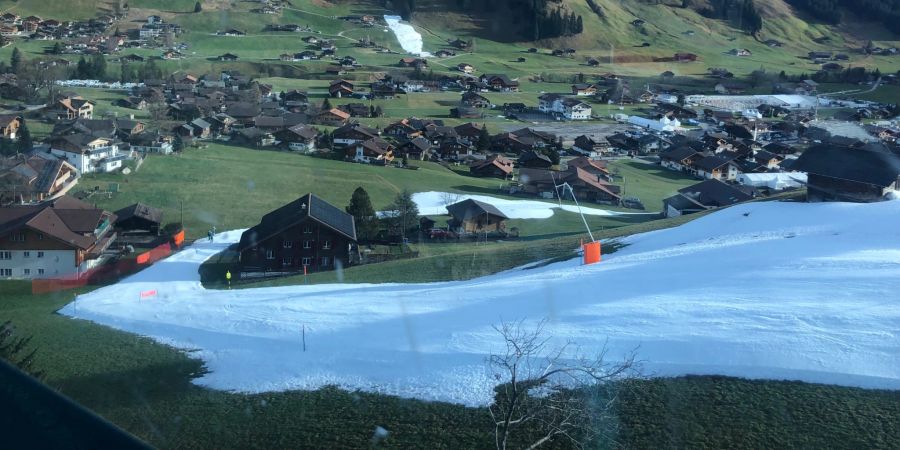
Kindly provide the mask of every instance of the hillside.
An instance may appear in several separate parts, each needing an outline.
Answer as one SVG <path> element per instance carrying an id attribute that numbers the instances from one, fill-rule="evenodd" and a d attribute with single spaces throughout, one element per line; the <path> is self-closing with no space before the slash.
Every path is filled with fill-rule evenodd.
<path id="1" fill-rule="evenodd" d="M 900 287 L 900 234 L 883 229 L 900 214 L 900 201 L 869 204 L 750 203 L 725 209 L 672 229 L 632 236 L 625 241 L 629 246 L 596 265 L 584 266 L 573 260 L 528 270 L 515 270 L 469 281 L 425 284 L 356 284 L 312 285 L 220 291 L 205 290 L 200 284 L 197 268 L 205 260 L 239 239 L 240 231 L 221 233 L 213 243 L 199 241 L 184 251 L 118 283 L 81 296 L 59 312 L 142 335 L 187 350 L 204 360 L 211 372 L 195 382 L 212 388 L 250 392 L 310 389 L 331 385 L 402 396 L 474 405 L 488 403 L 495 380 L 485 369 L 484 358 L 496 349 L 499 337 L 490 327 L 504 321 L 523 319 L 528 325 L 549 317 L 547 331 L 555 345 L 575 341 L 586 354 L 608 345 L 612 359 L 636 347 L 648 375 L 719 374 L 754 378 L 789 379 L 875 388 L 899 388 L 896 329 L 898 310 L 889 300 Z M 159 293 L 153 300 L 138 302 L 139 292 L 152 289 Z M 306 352 L 300 349 L 300 327 L 305 329 Z"/>

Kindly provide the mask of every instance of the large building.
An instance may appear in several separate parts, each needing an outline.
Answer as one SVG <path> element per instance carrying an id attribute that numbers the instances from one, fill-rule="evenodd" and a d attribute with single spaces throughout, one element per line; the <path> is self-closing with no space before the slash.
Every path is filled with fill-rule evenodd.
<path id="1" fill-rule="evenodd" d="M 351 257 L 357 240 L 354 220 L 352 216 L 312 194 L 308 194 L 263 216 L 261 222 L 243 233 L 238 246 L 241 276 L 268 273 L 295 273 L 333 270 L 337 267 L 346 267 L 356 260 Z"/>
<path id="2" fill-rule="evenodd" d="M 36 205 L 0 207 L 0 279 L 25 279 L 79 275 L 94 267 L 100 262 L 102 254 L 116 238 L 116 233 L 112 231 L 115 215 L 69 196 L 63 196 L 54 200 Z"/>

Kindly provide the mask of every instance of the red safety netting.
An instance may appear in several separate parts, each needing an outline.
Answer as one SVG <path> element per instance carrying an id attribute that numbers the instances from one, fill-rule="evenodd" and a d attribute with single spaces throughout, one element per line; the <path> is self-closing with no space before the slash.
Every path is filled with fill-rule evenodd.
<path id="1" fill-rule="evenodd" d="M 184 241 L 184 230 L 173 237 L 174 244 L 166 242 L 148 251 L 139 254 L 133 259 L 121 259 L 113 263 L 105 264 L 88 270 L 79 274 L 73 274 L 59 277 L 38 279 L 32 280 L 32 294 L 41 294 L 77 288 L 89 285 L 97 285 L 112 282 L 122 277 L 136 272 L 154 263 L 171 255 Z"/>

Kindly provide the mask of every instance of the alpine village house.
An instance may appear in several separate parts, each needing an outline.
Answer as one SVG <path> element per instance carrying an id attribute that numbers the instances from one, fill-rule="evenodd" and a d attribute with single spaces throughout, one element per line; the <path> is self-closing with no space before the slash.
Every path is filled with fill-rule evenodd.
<path id="1" fill-rule="evenodd" d="M 348 266 L 359 259 L 352 256 L 357 240 L 354 220 L 351 215 L 310 193 L 263 216 L 261 222 L 243 233 L 238 245 L 240 272 L 242 278 L 258 276 L 326 271 Z"/>

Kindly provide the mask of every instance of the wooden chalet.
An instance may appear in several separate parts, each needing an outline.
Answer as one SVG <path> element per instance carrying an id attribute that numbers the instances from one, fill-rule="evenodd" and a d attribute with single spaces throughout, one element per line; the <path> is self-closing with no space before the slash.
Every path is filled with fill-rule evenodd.
<path id="1" fill-rule="evenodd" d="M 472 233 L 500 233 L 505 232 L 507 216 L 494 206 L 483 202 L 472 199 L 468 199 L 457 203 L 445 206 L 451 217 L 449 224 L 451 230 L 461 234 Z"/>
<path id="2" fill-rule="evenodd" d="M 727 206 L 752 199 L 753 195 L 734 186 L 714 179 L 704 181 L 688 187 L 680 189 L 677 194 L 663 200 L 664 213 L 666 217 L 674 217 Z"/>
<path id="3" fill-rule="evenodd" d="M 259 223 L 243 233 L 238 245 L 240 272 L 242 278 L 269 273 L 286 274 L 332 270 L 337 267 L 347 267 L 357 260 L 353 253 L 357 238 L 353 216 L 310 193 L 265 215 Z"/>
<path id="4" fill-rule="evenodd" d="M 158 234 L 162 227 L 163 215 L 162 209 L 152 207 L 139 202 L 125 207 L 115 212 L 117 219 L 115 226 L 116 229 L 125 232 L 143 232 L 153 234 Z"/>
<path id="5" fill-rule="evenodd" d="M 499 154 L 494 154 L 482 161 L 477 161 L 470 166 L 470 173 L 475 176 L 484 177 L 489 177 L 506 178 L 513 173 L 514 165 L 513 161 Z"/>

